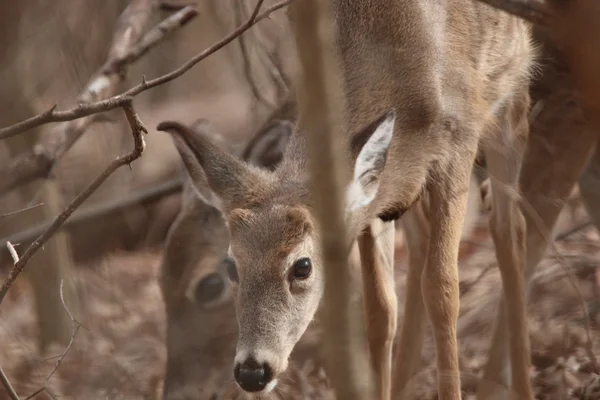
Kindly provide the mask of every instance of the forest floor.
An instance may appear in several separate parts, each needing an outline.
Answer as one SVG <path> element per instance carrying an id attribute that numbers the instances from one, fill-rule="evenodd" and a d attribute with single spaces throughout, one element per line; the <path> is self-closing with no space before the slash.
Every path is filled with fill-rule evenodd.
<path id="1" fill-rule="evenodd" d="M 0 309 L 0 364 L 23 400 L 45 385 L 57 399 L 161 399 L 166 356 L 164 307 L 157 280 L 160 255 L 157 251 L 112 255 L 97 265 L 81 267 L 76 277 L 82 300 L 78 320 L 83 325 L 74 337 L 72 346 L 63 359 L 64 347 L 56 346 L 42 354 L 38 352 L 33 298 L 25 281 L 21 280 L 12 288 Z M 532 283 L 529 306 L 530 333 L 532 349 L 532 379 L 537 399 L 600 399 L 600 379 L 594 372 L 597 362 L 589 357 L 600 353 L 599 330 L 600 322 L 600 239 L 594 227 L 589 226 L 558 240 L 537 269 Z M 493 244 L 487 230 L 487 217 L 483 216 L 471 238 L 462 244 L 460 266 L 461 311 L 458 328 L 464 399 L 472 398 L 485 364 L 501 283 L 495 260 Z M 285 399 L 317 399 L 332 398 L 319 356 L 299 353 L 298 361 L 291 363 L 288 379 L 278 390 L 275 396 Z M 423 369 L 414 380 L 414 399 L 435 399 L 435 372 L 433 343 L 429 331 L 424 342 Z M 406 254 L 399 239 L 397 251 L 397 291 L 402 302 L 406 270 Z M 574 212 L 561 218 L 557 232 L 564 232 L 586 220 L 585 212 L 578 206 Z M 217 389 L 221 396 L 206 399 L 241 398 L 230 394 L 234 385 L 229 379 L 228 387 Z M 317 343 L 318 329 L 311 329 L 305 340 Z M 36 399 L 52 398 L 43 392 Z M 0 399 L 9 398 L 0 388 Z M 587 317 L 583 310 L 584 303 L 589 311 Z M 53 373 L 59 359 L 60 364 Z"/>

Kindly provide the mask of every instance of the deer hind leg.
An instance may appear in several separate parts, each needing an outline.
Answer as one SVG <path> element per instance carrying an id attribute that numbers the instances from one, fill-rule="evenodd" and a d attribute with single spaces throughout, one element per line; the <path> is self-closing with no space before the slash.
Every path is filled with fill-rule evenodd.
<path id="1" fill-rule="evenodd" d="M 376 388 L 379 399 L 386 400 L 390 399 L 391 389 L 392 363 L 392 351 L 397 325 L 397 300 L 394 282 L 394 249 L 395 225 L 392 221 L 385 223 L 377 218 L 370 225 L 368 229 L 359 236 L 358 241 L 362 267 L 365 314 L 367 321 L 367 335 L 369 346 L 371 363 L 376 379 Z"/>
<path id="2" fill-rule="evenodd" d="M 492 210 L 490 218 L 490 229 L 496 250 L 496 256 L 501 274 L 503 286 L 503 305 L 499 313 L 500 318 L 506 319 L 506 324 L 497 325 L 493 341 L 508 340 L 508 355 L 510 363 L 511 394 L 521 399 L 534 399 L 529 375 L 530 361 L 530 351 L 526 312 L 525 291 L 526 222 L 521 210 L 518 192 L 520 171 L 529 129 L 527 117 L 529 105 L 529 94 L 525 92 L 517 95 L 506 106 L 493 142 L 484 149 L 490 177 L 492 197 Z M 506 351 L 499 360 L 494 358 L 496 370 L 501 365 L 506 365 Z"/>
<path id="3" fill-rule="evenodd" d="M 397 347 L 394 365 L 393 399 L 401 400 L 409 397 L 412 389 L 409 384 L 410 380 L 416 375 L 420 367 L 423 339 L 425 332 L 426 318 L 425 307 L 421 290 L 421 279 L 423 270 L 425 266 L 429 240 L 429 228 L 424 209 L 425 205 L 424 201 L 420 201 L 404 214 L 401 220 L 409 255 L 408 274 L 406 280 L 406 289 L 403 320 L 400 337 Z"/>
<path id="4" fill-rule="evenodd" d="M 561 86 L 569 88 L 570 83 L 559 80 L 565 78 L 551 75 L 548 79 L 551 85 L 560 85 L 548 94 L 546 87 L 549 83 L 542 80 L 534 87 L 534 94 L 538 98 L 543 98 L 545 105 L 531 124 L 527 148 L 520 171 L 519 183 L 524 205 L 523 213 L 527 226 L 525 244 L 526 257 L 525 266 L 525 293 L 526 299 L 530 281 L 537 265 L 545 253 L 551 233 L 566 200 L 569 196 L 575 183 L 583 170 L 596 141 L 596 135 L 588 129 L 580 109 L 570 100 L 570 90 L 559 90 Z M 487 400 L 492 398 L 499 385 L 510 387 L 509 377 L 510 369 L 508 351 L 508 338 L 505 304 L 501 297 L 492 344 L 482 380 L 477 391 L 477 400 Z M 536 93 L 536 87 L 541 87 L 541 93 Z M 581 197 L 585 197 L 584 189 Z M 595 185 L 600 186 L 600 181 Z"/>

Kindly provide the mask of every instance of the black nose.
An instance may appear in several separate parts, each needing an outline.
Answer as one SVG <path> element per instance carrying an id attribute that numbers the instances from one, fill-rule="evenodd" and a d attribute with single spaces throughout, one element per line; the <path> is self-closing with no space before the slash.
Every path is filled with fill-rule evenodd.
<path id="1" fill-rule="evenodd" d="M 244 391 L 251 392 L 255 392 L 262 391 L 272 379 L 272 373 L 270 367 L 266 364 L 259 364 L 254 358 L 250 358 L 240 364 L 237 364 L 234 369 L 234 375 L 237 382 Z"/>

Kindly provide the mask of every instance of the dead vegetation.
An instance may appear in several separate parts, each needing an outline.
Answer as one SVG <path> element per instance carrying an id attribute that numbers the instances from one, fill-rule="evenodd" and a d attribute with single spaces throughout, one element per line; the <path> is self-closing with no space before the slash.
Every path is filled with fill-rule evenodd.
<path id="1" fill-rule="evenodd" d="M 166 321 L 158 280 L 161 252 L 131 254 L 116 254 L 94 265 L 78 269 L 76 280 L 83 300 L 80 315 L 75 316 L 83 324 L 71 349 L 49 382 L 52 392 L 64 399 L 95 398 L 161 399 L 166 361 L 165 333 Z M 593 306 L 600 294 L 597 267 L 600 262 L 600 238 L 594 227 L 588 227 L 559 242 L 558 247 L 565 264 L 560 266 L 556 256 L 551 254 L 543 261 L 534 279 L 529 307 L 532 345 L 533 380 L 537 399 L 593 399 L 597 397 L 579 395 L 597 384 L 596 375 L 589 370 L 590 364 L 585 351 L 586 337 L 580 303 L 565 274 L 564 268 L 570 268 L 576 276 L 579 289 L 589 305 L 594 332 L 600 324 L 600 312 Z M 499 274 L 496 267 L 487 268 L 495 262 L 490 238 L 486 231 L 486 217 L 482 216 L 474 233 L 464 244 L 460 269 L 462 298 L 459 336 L 464 393 L 472 395 L 485 362 L 499 289 Z M 41 355 L 36 349 L 36 327 L 31 290 L 26 284 L 20 284 L 12 288 L 0 311 L 0 357 L 3 369 L 18 392 L 27 395 L 38 389 L 55 365 L 57 358 L 50 358 L 63 352 L 65 348 L 54 346 Z M 317 344 L 321 333 L 318 320 L 306 334 L 292 358 L 294 362 L 278 394 L 283 399 L 332 399 Z M 199 388 L 205 390 L 207 400 L 213 392 L 220 393 L 220 399 L 233 399 L 238 395 L 231 377 L 231 358 L 234 354 L 235 336 L 225 339 L 218 334 L 203 346 L 220 353 L 220 347 L 227 348 L 218 370 L 216 365 L 209 366 L 187 382 L 191 394 Z M 435 399 L 433 351 L 430 335 L 425 339 L 424 368 L 414 382 L 418 387 L 418 399 Z M 399 282 L 397 292 L 402 300 L 406 262 L 406 255 L 402 247 L 397 247 L 396 274 Z M 562 231 L 587 219 L 580 205 L 573 221 L 566 212 L 558 227 Z M 221 318 L 216 326 L 221 331 L 228 325 L 235 328 L 234 315 L 217 310 Z M 210 374 L 215 372 L 225 375 L 224 382 L 216 387 L 207 384 Z M 468 250 L 470 240 L 477 243 L 474 252 Z M 594 351 L 600 351 L 600 342 L 595 338 Z M 208 349 L 203 357 L 211 357 Z"/>

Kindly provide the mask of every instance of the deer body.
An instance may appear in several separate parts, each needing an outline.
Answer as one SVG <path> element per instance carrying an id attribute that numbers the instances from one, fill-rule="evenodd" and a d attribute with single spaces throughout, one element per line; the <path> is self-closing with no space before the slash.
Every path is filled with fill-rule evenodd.
<path id="1" fill-rule="evenodd" d="M 413 371 L 414 360 L 404 359 L 404 352 L 415 342 L 414 325 L 427 313 L 433 329 L 437 357 L 439 398 L 460 399 L 460 389 L 456 333 L 458 310 L 457 259 L 472 166 L 481 136 L 486 135 L 485 148 L 489 167 L 509 185 L 516 185 L 523 144 L 527 135 L 528 77 L 532 54 L 528 27 L 520 20 L 471 0 L 435 1 L 360 1 L 333 0 L 337 49 L 346 98 L 344 139 L 347 143 L 347 158 L 353 172 L 346 194 L 349 241 L 358 240 L 361 255 L 370 357 L 377 379 L 378 399 L 391 398 L 392 343 L 396 330 L 397 301 L 393 281 L 393 220 L 407 212 L 407 221 L 417 220 L 410 215 L 424 209 L 424 221 L 409 225 L 411 260 L 409 276 L 413 293 L 407 296 L 406 315 L 396 364 L 400 377 L 394 390 L 400 395 Z M 311 210 L 303 126 L 306 116 L 300 108 L 297 127 L 288 144 L 281 165 L 272 172 L 250 166 L 229 155 L 208 139 L 173 131 L 176 146 L 184 158 L 201 167 L 226 216 L 231 242 L 229 253 L 237 268 L 238 282 L 236 304 L 239 332 L 234 370 L 237 383 L 248 392 L 268 393 L 277 383 L 277 376 L 286 369 L 288 356 L 316 313 L 323 290 L 323 274 L 318 245 L 319 229 Z M 528 375 L 528 348 L 522 296 L 514 295 L 524 291 L 520 271 L 524 250 L 510 233 L 522 234 L 524 223 L 515 203 L 496 190 L 492 223 L 504 278 L 510 281 L 512 296 L 508 324 L 516 339 L 510 341 L 513 382 L 516 392 L 532 399 Z"/>

